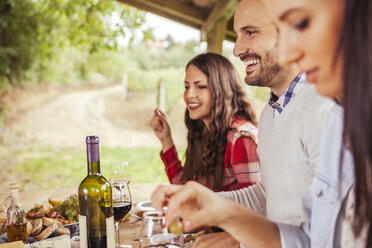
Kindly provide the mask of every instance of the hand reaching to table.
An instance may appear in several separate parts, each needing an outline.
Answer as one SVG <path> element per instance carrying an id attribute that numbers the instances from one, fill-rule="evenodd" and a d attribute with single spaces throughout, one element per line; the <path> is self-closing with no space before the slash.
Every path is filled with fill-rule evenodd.
<path id="1" fill-rule="evenodd" d="M 183 220 L 183 227 L 185 232 L 191 231 L 199 227 L 206 226 L 219 226 L 225 219 L 225 211 L 232 202 L 214 193 L 214 192 L 200 184 L 193 181 L 190 181 L 183 186 L 177 185 L 171 185 L 167 186 L 163 185 L 159 186 L 152 194 L 152 201 L 155 208 L 162 211 L 163 207 L 168 205 L 168 209 L 166 214 L 167 224 L 172 223 L 175 216 L 180 216 Z"/>
<path id="2" fill-rule="evenodd" d="M 171 134 L 171 130 L 168 122 L 167 115 L 158 108 L 154 109 L 154 114 L 150 122 L 150 125 L 158 139 L 159 139 L 162 145 L 163 152 L 164 152 L 174 145 Z"/>
<path id="3" fill-rule="evenodd" d="M 222 228 L 232 235 L 238 241 L 247 247 L 281 247 L 279 231 L 277 225 L 263 216 L 220 196 L 206 187 L 193 181 L 189 181 L 184 185 L 171 185 L 167 186 L 163 185 L 159 186 L 152 194 L 152 202 L 154 207 L 163 213 L 163 206 L 168 206 L 166 217 L 167 226 L 171 225 L 177 215 L 182 219 L 184 232 L 189 232 L 203 226 L 217 226 Z"/>

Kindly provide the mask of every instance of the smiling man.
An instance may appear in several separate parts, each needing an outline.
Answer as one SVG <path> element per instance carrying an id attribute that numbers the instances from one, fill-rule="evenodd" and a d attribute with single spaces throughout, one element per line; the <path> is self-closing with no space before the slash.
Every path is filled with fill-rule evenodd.
<path id="1" fill-rule="evenodd" d="M 246 69 L 245 83 L 252 86 L 269 87 L 271 91 L 268 103 L 261 114 L 259 122 L 258 145 L 258 152 L 261 168 L 262 182 L 245 189 L 220 193 L 225 197 L 242 204 L 255 211 L 266 215 L 270 220 L 278 222 L 297 225 L 304 221 L 305 217 L 302 208 L 302 195 L 311 182 L 316 170 L 320 149 L 321 130 L 325 116 L 332 107 L 333 103 L 317 94 L 313 85 L 306 83 L 304 74 L 301 74 L 296 65 L 280 66 L 278 62 L 277 51 L 278 32 L 265 8 L 263 0 L 242 0 L 239 4 L 234 17 L 234 29 L 237 35 L 234 51 L 234 55 L 239 58 L 245 63 Z"/>

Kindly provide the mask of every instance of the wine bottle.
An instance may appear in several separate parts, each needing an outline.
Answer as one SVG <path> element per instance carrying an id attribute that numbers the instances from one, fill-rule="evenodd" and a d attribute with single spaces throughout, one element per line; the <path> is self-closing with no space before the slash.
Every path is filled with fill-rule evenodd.
<path id="1" fill-rule="evenodd" d="M 86 140 L 88 168 L 88 174 L 81 183 L 78 190 L 79 202 L 79 217 L 80 239 L 80 248 L 111 248 L 115 247 L 114 232 L 114 221 L 112 203 L 112 189 L 110 183 L 101 174 L 100 170 L 99 147 L 99 140 L 98 136 L 87 136 Z"/>
<path id="2" fill-rule="evenodd" d="M 18 241 L 22 241 L 26 244 L 27 236 L 27 232 L 26 215 L 24 210 L 22 206 L 19 201 L 19 183 L 13 183 L 10 185 L 11 197 L 11 205 L 7 211 L 7 232 L 8 242 Z"/>

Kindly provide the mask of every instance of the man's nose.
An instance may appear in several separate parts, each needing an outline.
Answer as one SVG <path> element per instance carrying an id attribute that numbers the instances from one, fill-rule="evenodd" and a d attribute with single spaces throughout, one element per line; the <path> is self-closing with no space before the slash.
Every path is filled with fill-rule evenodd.
<path id="1" fill-rule="evenodd" d="M 246 43 L 242 38 L 243 37 L 237 37 L 237 38 L 234 45 L 233 53 L 235 57 L 241 57 L 241 55 L 246 54 L 249 49 L 248 45 Z"/>

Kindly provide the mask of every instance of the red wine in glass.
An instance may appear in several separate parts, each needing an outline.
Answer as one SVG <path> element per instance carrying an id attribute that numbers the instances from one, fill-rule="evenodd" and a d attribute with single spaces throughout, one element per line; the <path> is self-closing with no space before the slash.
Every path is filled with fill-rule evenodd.
<path id="1" fill-rule="evenodd" d="M 132 205 L 131 201 L 114 201 L 113 204 L 114 216 L 114 220 L 118 222 L 122 222 L 121 221 L 125 216 L 131 209 Z"/>

